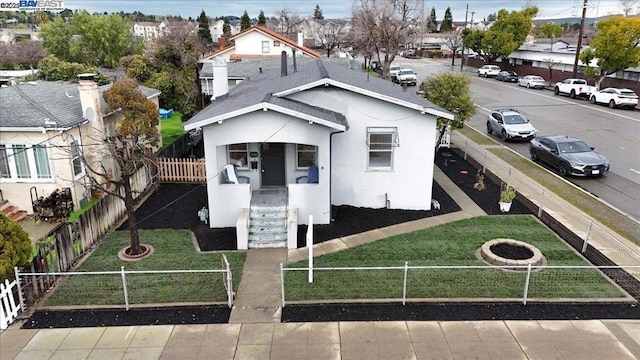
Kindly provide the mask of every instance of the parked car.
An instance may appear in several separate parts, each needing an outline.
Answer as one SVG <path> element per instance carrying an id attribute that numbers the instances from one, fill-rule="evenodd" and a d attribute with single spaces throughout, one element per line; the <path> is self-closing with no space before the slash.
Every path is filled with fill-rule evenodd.
<path id="1" fill-rule="evenodd" d="M 534 138 L 537 131 L 529 121 L 516 110 L 512 109 L 496 109 L 488 116 L 486 125 L 488 134 L 492 134 L 494 132 L 499 135 L 503 141 L 514 140 L 530 140 Z"/>
<path id="2" fill-rule="evenodd" d="M 411 69 L 401 69 L 397 74 L 392 80 L 393 81 L 400 84 L 405 84 L 409 85 L 414 86 L 417 84 L 417 76 L 415 72 Z"/>
<path id="3" fill-rule="evenodd" d="M 518 80 L 518 76 L 516 72 L 510 71 L 500 71 L 496 77 L 496 80 L 510 82 L 517 82 Z"/>
<path id="4" fill-rule="evenodd" d="M 536 75 L 528 75 L 518 79 L 518 86 L 524 86 L 528 88 L 544 89 L 546 85 L 546 84 L 545 80 L 541 77 Z"/>
<path id="5" fill-rule="evenodd" d="M 495 65 L 484 65 L 477 70 L 478 74 L 478 76 L 490 77 L 494 76 L 493 77 L 497 76 L 501 69 L 499 66 Z"/>
<path id="6" fill-rule="evenodd" d="M 371 70 L 375 72 L 380 73 L 381 71 L 381 64 L 377 60 L 373 60 L 371 61 L 370 62 L 370 66 L 369 64 L 370 70 Z"/>
<path id="7" fill-rule="evenodd" d="M 638 97 L 633 90 L 624 88 L 604 88 L 606 89 L 592 93 L 589 99 L 592 104 L 600 103 L 601 104 L 607 104 L 611 108 L 620 107 L 624 107 L 632 109 L 638 105 Z"/>
<path id="8" fill-rule="evenodd" d="M 391 65 L 389 69 L 391 78 L 393 80 L 397 74 L 398 74 L 401 69 L 401 67 L 396 65 Z"/>
<path id="9" fill-rule="evenodd" d="M 596 87 L 588 85 L 587 81 L 583 79 L 568 78 L 560 82 L 557 82 L 554 86 L 554 94 L 557 95 L 564 94 L 569 95 L 570 98 L 582 97 L 583 98 L 590 98 L 591 93 L 596 92 Z"/>
<path id="10" fill-rule="evenodd" d="M 532 161 L 542 161 L 558 169 L 561 176 L 573 175 L 578 176 L 601 176 L 605 175 L 609 172 L 610 166 L 609 162 L 606 157 L 594 151 L 594 148 L 589 146 L 579 139 L 564 135 L 560 136 L 552 136 L 535 138 L 531 140 L 529 150 Z"/>

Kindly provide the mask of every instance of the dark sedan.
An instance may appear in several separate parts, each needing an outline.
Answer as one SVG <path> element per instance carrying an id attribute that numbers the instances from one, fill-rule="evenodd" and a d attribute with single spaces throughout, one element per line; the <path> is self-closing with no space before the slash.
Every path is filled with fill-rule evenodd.
<path id="1" fill-rule="evenodd" d="M 594 148 L 590 147 L 579 139 L 567 136 L 550 136 L 546 137 L 538 137 L 531 140 L 529 149 L 532 161 L 542 161 L 558 169 L 560 175 L 565 176 L 571 175 L 578 176 L 602 176 L 608 174 L 610 165 L 607 159 L 602 155 L 594 151 Z"/>
<path id="2" fill-rule="evenodd" d="M 518 80 L 518 76 L 516 72 L 510 71 L 502 71 L 496 76 L 496 80 L 497 80 L 505 82 L 517 82 Z"/>

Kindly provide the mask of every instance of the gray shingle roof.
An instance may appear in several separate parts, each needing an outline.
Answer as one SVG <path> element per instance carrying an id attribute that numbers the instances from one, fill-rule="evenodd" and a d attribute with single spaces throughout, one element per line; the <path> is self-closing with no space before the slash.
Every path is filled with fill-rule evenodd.
<path id="1" fill-rule="evenodd" d="M 7 128 L 18 128 L 43 127 L 45 119 L 56 122 L 56 127 L 65 128 L 76 126 L 84 121 L 77 83 L 65 82 L 60 81 L 56 82 L 39 81 L 19 84 L 14 86 L 0 88 L 0 127 Z M 160 94 L 159 90 L 140 86 L 139 89 L 149 98 Z M 111 85 L 99 86 L 100 95 L 104 93 Z M 101 96 L 101 105 L 103 113 L 107 110 L 107 106 Z"/>
<path id="2" fill-rule="evenodd" d="M 265 58 L 249 59 L 244 59 L 240 61 L 233 61 L 227 63 L 228 78 L 245 78 L 260 74 L 260 67 L 264 73 L 264 71 L 268 71 L 272 69 L 280 69 L 280 63 L 281 61 L 279 57 L 263 57 Z M 204 61 L 200 73 L 200 77 L 212 78 L 213 72 L 212 62 Z M 349 61 L 344 58 L 331 58 L 325 60 L 345 67 L 349 67 Z M 316 60 L 318 59 L 306 56 L 299 56 L 296 59 L 298 65 Z M 293 59 L 289 58 L 287 62 L 291 63 Z"/>
<path id="3" fill-rule="evenodd" d="M 447 111 L 418 96 L 412 91 L 403 91 L 403 88 L 389 81 L 370 76 L 366 73 L 331 63 L 323 59 L 317 59 L 309 62 L 297 63 L 298 70 L 294 72 L 290 61 L 288 61 L 288 76 L 281 77 L 280 69 L 269 70 L 246 79 L 231 90 L 228 95 L 214 100 L 211 104 L 191 118 L 185 125 L 190 125 L 213 118 L 241 110 L 247 107 L 265 102 L 274 103 L 272 94 L 299 87 L 324 79 L 328 79 L 378 94 L 383 96 L 392 102 L 405 102 L 425 108 L 429 108 L 446 113 Z M 288 108 L 313 116 L 317 115 L 318 108 L 291 100 L 281 103 Z M 333 113 L 336 119 L 342 114 Z M 330 120 L 323 116 L 322 119 Z"/>

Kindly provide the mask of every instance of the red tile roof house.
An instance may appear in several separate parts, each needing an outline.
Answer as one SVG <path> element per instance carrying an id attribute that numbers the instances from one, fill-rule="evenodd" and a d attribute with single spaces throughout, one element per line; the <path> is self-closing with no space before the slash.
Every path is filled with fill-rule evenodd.
<path id="1" fill-rule="evenodd" d="M 213 102 L 183 125 L 185 130 L 202 129 L 206 163 L 209 222 L 211 228 L 237 227 L 238 250 L 254 247 L 297 247 L 297 223 L 306 224 L 311 214 L 315 225 L 331 223 L 331 205 L 350 205 L 358 207 L 428 210 L 431 206 L 432 186 L 437 117 L 452 119 L 452 114 L 409 91 L 391 82 L 369 76 L 364 72 L 318 60 L 296 65 L 295 58 L 287 65 L 287 58 L 284 54 L 282 69 L 255 74 L 228 91 L 227 64 L 222 58 L 215 59 L 213 70 L 216 91 Z M 229 183 L 222 172 L 229 163 L 238 163 L 238 175 L 248 177 L 249 182 Z M 318 168 L 318 183 L 305 183 L 297 178 L 307 175 L 313 164 Z M 270 194 L 281 199 L 281 203 L 267 209 L 259 203 Z"/>
<path id="2" fill-rule="evenodd" d="M 118 112 L 107 112 L 107 105 L 102 96 L 111 85 L 98 86 L 93 80 L 93 74 L 81 74 L 79 83 L 58 81 L 54 82 L 47 81 L 29 82 L 0 88 L 0 188 L 3 198 L 13 206 L 30 214 L 33 212 L 30 193 L 33 186 L 39 196 L 49 196 L 53 191 L 69 188 L 75 208 L 79 208 L 90 196 L 89 180 L 80 156 L 83 152 L 87 161 L 105 163 L 106 168 L 115 169 L 98 156 L 100 143 L 95 139 L 101 139 L 113 129 L 116 121 L 122 115 Z M 140 86 L 139 89 L 151 100 L 158 104 L 159 90 Z"/>

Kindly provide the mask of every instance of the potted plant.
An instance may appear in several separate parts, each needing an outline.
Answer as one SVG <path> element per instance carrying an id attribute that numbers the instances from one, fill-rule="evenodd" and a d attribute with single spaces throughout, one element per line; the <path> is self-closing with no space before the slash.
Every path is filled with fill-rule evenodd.
<path id="1" fill-rule="evenodd" d="M 501 187 L 500 198 L 499 204 L 501 212 L 509 212 L 512 202 L 516 195 L 515 189 L 507 183 L 503 183 Z"/>
<path id="2" fill-rule="evenodd" d="M 483 175 L 481 170 L 478 170 L 477 174 L 476 175 L 476 183 L 474 183 L 473 188 L 480 191 L 484 190 L 485 187 L 484 182 L 484 175 Z"/>

